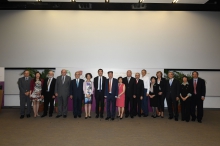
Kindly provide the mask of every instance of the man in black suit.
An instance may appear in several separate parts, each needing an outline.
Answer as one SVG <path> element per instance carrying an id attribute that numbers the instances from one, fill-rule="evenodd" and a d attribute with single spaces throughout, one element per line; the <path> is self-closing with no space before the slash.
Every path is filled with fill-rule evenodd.
<path id="1" fill-rule="evenodd" d="M 49 71 L 48 74 L 48 78 L 45 79 L 42 90 L 42 97 L 44 100 L 44 112 L 42 116 L 40 117 L 44 117 L 47 116 L 48 109 L 48 105 L 50 102 L 49 117 L 52 117 L 53 112 L 54 108 L 54 104 L 55 94 L 54 95 L 56 80 L 54 77 L 54 73 L 53 71 Z"/>
<path id="2" fill-rule="evenodd" d="M 192 78 L 189 82 L 191 89 L 192 93 L 191 104 L 191 111 L 192 121 L 195 121 L 196 120 L 195 109 L 197 105 L 197 119 L 199 123 L 202 123 L 203 113 L 203 101 L 205 100 L 206 90 L 205 81 L 203 79 L 199 78 L 198 79 L 198 74 L 199 75 L 197 71 L 196 71 L 192 72 L 192 74 L 193 80 Z"/>
<path id="3" fill-rule="evenodd" d="M 83 84 L 84 80 L 82 79 L 80 79 L 80 74 L 79 72 L 75 72 L 75 79 L 72 80 L 70 84 L 70 98 L 73 99 L 73 112 L 74 118 L 77 118 L 77 115 L 80 119 L 81 118 L 82 108 L 82 100 L 84 99 Z"/>
<path id="4" fill-rule="evenodd" d="M 169 115 L 169 119 L 172 119 L 174 115 L 173 115 L 175 112 L 175 121 L 178 121 L 178 102 L 180 93 L 179 90 L 180 86 L 179 81 L 173 78 L 174 77 L 174 73 L 170 71 L 168 74 L 169 80 L 167 80 L 165 85 L 166 91 L 166 97 L 168 108 Z"/>
<path id="5" fill-rule="evenodd" d="M 134 87 L 134 97 L 133 95 L 134 99 L 134 107 L 135 113 L 137 113 L 140 118 L 141 116 L 141 101 L 143 98 L 144 89 L 144 85 L 143 80 L 140 79 L 140 73 L 136 73 L 135 76 L 136 81 Z M 138 105 L 138 109 L 137 111 L 137 107 Z"/>
<path id="6" fill-rule="evenodd" d="M 129 115 L 130 113 L 130 117 L 133 118 L 133 116 L 137 116 L 135 115 L 136 113 L 134 111 L 134 100 L 133 96 L 134 94 L 134 90 L 135 78 L 132 77 L 132 72 L 133 71 L 129 70 L 127 72 L 127 77 L 123 78 L 123 83 L 124 83 L 126 88 L 125 91 L 125 117 L 127 118 Z M 130 105 L 130 112 L 129 109 L 129 103 Z"/>
<path id="7" fill-rule="evenodd" d="M 104 97 L 105 85 L 106 77 L 103 76 L 103 71 L 104 70 L 100 69 L 98 71 L 98 76 L 94 78 L 94 85 L 95 91 L 96 107 L 96 118 L 99 118 L 99 114 L 101 119 L 102 117 L 103 119 L 104 105 Z M 99 112 L 99 107 L 101 107 L 101 109 Z"/>

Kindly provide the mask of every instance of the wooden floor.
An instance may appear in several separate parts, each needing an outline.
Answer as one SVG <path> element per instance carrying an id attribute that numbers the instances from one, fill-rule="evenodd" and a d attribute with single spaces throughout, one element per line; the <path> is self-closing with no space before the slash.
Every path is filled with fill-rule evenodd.
<path id="1" fill-rule="evenodd" d="M 169 120 L 166 112 L 164 119 L 160 118 L 153 119 L 152 117 L 136 117 L 133 119 L 129 118 L 125 118 L 121 120 L 108 121 L 97 119 L 96 120 L 94 112 L 91 119 L 78 118 L 74 119 L 70 111 L 66 119 L 62 118 L 57 119 L 54 114 L 53 117 L 35 118 L 33 116 L 30 118 L 19 119 L 19 109 L 2 109 L 0 116 L 0 145 L 3 146 L 39 146 L 94 146 L 111 146 L 115 145 L 122 146 L 164 146 L 220 146 L 220 109 L 212 110 L 204 110 L 204 116 L 203 123 L 193 122 L 186 123 L 188 122 Z"/>

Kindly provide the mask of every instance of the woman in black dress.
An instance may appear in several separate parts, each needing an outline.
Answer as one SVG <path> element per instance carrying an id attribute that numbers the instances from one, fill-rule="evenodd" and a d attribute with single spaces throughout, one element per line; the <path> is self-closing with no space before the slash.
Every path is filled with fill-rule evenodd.
<path id="1" fill-rule="evenodd" d="M 149 95 L 150 99 L 150 106 L 151 106 L 153 110 L 153 114 L 152 117 L 155 118 L 156 118 L 156 112 L 158 105 L 158 97 L 159 87 L 157 83 L 156 82 L 156 77 L 152 76 L 150 80 L 151 80 L 150 87 Z"/>
<path id="2" fill-rule="evenodd" d="M 158 116 L 161 116 L 161 118 L 164 118 L 164 104 L 165 94 L 164 96 L 165 90 L 164 92 L 165 88 L 165 82 L 166 82 L 165 78 L 162 77 L 163 75 L 161 71 L 158 71 L 156 74 L 157 78 L 156 80 L 159 87 L 158 100 Z"/>
<path id="3" fill-rule="evenodd" d="M 188 86 L 190 86 L 188 82 L 187 76 L 183 76 L 183 83 L 181 85 L 180 91 L 180 95 L 181 111 L 182 121 L 184 121 L 189 122 L 190 118 L 190 109 L 191 93 L 191 88 Z"/>

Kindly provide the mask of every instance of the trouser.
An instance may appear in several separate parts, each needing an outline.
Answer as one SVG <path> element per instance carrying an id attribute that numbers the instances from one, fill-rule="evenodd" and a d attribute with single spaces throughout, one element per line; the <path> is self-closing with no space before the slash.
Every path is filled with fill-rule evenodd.
<path id="1" fill-rule="evenodd" d="M 181 114 L 182 120 L 184 120 L 189 121 L 190 119 L 190 107 L 191 109 L 190 105 L 190 102 L 191 98 L 190 100 L 191 97 L 187 98 L 184 102 L 182 99 L 180 99 L 181 107 Z"/>
<path id="2" fill-rule="evenodd" d="M 144 89 L 144 93 L 142 103 L 142 109 L 144 114 L 147 115 L 148 115 L 148 96 L 146 96 L 147 90 L 148 89 Z"/>
<path id="3" fill-rule="evenodd" d="M 175 118 L 178 118 L 178 101 L 176 101 L 176 97 L 171 97 L 171 95 L 168 95 L 166 99 L 167 101 L 169 116 L 172 117 L 174 116 L 175 113 Z"/>
<path id="4" fill-rule="evenodd" d="M 160 112 L 164 112 L 164 98 L 165 100 L 163 93 L 162 95 L 158 95 L 158 103 L 159 101 L 158 106 L 158 111 Z"/>
<path id="5" fill-rule="evenodd" d="M 135 115 L 134 114 L 134 108 L 133 95 L 125 95 L 125 115 L 128 116 L 130 115 L 131 116 Z"/>
<path id="6" fill-rule="evenodd" d="M 202 120 L 203 116 L 203 100 L 200 98 L 202 97 L 194 94 L 192 95 L 191 104 L 191 113 L 192 119 L 196 119 L 195 110 L 196 106 L 197 108 L 197 118 L 198 120 Z"/>
<path id="7" fill-rule="evenodd" d="M 73 115 L 75 116 L 79 115 L 77 116 L 81 116 L 82 110 L 82 97 L 76 96 L 74 96 L 73 99 Z"/>
<path id="8" fill-rule="evenodd" d="M 115 97 L 111 94 L 110 93 L 107 97 L 107 117 L 112 118 L 116 117 L 115 116 L 116 102 L 116 101 Z M 110 111 L 110 107 L 111 105 L 111 109 Z"/>
<path id="9" fill-rule="evenodd" d="M 58 115 L 67 115 L 67 108 L 68 100 L 68 96 L 58 96 Z"/>
<path id="10" fill-rule="evenodd" d="M 104 107 L 104 93 L 102 92 L 96 91 L 95 94 L 96 92 L 95 96 L 96 102 L 96 114 L 98 115 L 102 115 L 103 117 Z M 101 109 L 99 112 L 99 107 L 101 107 Z"/>
<path id="11" fill-rule="evenodd" d="M 27 110 L 26 115 L 30 114 L 31 108 L 31 101 L 29 96 L 24 95 L 20 95 L 20 115 L 24 115 L 25 113 L 25 105 L 27 102 Z"/>
<path id="12" fill-rule="evenodd" d="M 49 115 L 52 115 L 53 114 L 54 106 L 54 99 L 51 97 L 54 95 L 51 95 L 47 94 L 49 95 L 46 94 L 44 98 L 44 115 L 47 115 L 48 109 L 48 104 L 50 104 L 49 113 Z"/>
<path id="13" fill-rule="evenodd" d="M 136 97 L 136 102 L 137 100 L 136 107 L 133 108 L 136 109 L 138 115 L 140 116 L 141 114 L 141 106 L 142 100 L 140 99 L 140 95 L 139 97 Z"/>

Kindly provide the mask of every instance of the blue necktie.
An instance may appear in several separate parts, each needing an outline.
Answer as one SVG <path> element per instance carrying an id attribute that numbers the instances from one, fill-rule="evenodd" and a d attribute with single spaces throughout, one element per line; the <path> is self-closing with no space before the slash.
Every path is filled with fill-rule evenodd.
<path id="1" fill-rule="evenodd" d="M 172 84 L 172 79 L 170 79 L 169 81 L 170 87 Z"/>
<path id="2" fill-rule="evenodd" d="M 99 91 L 101 91 L 101 78 L 100 76 L 99 85 Z"/>
<path id="3" fill-rule="evenodd" d="M 79 86 L 79 82 L 77 78 L 77 88 Z"/>

